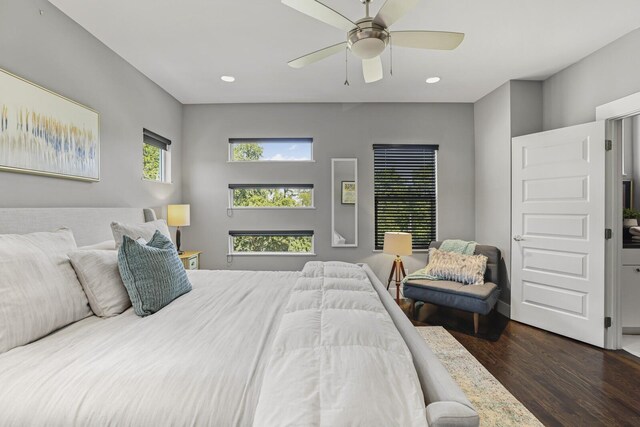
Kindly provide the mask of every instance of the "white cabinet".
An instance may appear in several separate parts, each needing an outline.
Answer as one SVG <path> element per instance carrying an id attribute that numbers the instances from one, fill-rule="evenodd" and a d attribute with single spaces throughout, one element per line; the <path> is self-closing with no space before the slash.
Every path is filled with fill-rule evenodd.
<path id="1" fill-rule="evenodd" d="M 640 249 L 623 249 L 623 265 L 621 271 L 621 299 L 622 321 L 622 327 L 635 329 L 640 328 Z"/>

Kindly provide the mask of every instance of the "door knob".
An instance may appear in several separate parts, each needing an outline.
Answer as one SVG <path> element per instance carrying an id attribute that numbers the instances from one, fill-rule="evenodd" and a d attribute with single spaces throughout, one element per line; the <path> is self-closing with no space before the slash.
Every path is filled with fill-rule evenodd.
<path id="1" fill-rule="evenodd" d="M 517 242 L 522 241 L 525 239 L 520 235 L 515 235 L 513 238 L 513 240 Z"/>

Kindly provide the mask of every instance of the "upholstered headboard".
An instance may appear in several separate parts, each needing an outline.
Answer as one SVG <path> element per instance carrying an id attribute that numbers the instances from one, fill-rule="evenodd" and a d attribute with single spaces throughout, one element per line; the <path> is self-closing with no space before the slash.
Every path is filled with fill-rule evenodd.
<path id="1" fill-rule="evenodd" d="M 142 223 L 157 219 L 155 213 L 152 209 L 132 208 L 0 208 L 0 234 L 23 234 L 41 231 L 53 231 L 59 228 L 64 227 L 72 229 L 78 246 L 90 245 L 114 238 L 110 226 L 111 222 L 116 221 L 127 223 Z"/>

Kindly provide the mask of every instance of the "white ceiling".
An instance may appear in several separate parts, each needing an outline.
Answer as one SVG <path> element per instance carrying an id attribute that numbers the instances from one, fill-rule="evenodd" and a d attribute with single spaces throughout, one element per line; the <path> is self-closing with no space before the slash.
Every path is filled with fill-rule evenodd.
<path id="1" fill-rule="evenodd" d="M 275 0 L 49 0 L 56 6 L 129 62 L 183 103 L 292 102 L 474 102 L 509 79 L 543 79 L 638 27 L 640 12 L 640 0 L 422 0 L 416 9 L 393 25 L 391 30 L 446 30 L 466 33 L 466 38 L 457 50 L 449 52 L 394 48 L 393 53 L 394 76 L 389 78 L 389 52 L 384 53 L 385 80 L 367 85 L 363 82 L 360 63 L 352 56 L 349 65 L 350 87 L 343 86 L 345 75 L 345 56 L 340 54 L 299 70 L 288 68 L 287 61 L 315 50 L 343 41 L 345 36 L 341 31 L 299 13 Z M 364 9 L 359 0 L 324 0 L 327 4 L 353 20 L 364 16 Z M 440 76 L 443 81 L 434 85 L 424 84 L 428 76 Z M 233 75 L 238 79 L 232 84 L 221 82 L 220 75 Z M 381 7 L 383 0 L 372 0 L 372 15 Z"/>

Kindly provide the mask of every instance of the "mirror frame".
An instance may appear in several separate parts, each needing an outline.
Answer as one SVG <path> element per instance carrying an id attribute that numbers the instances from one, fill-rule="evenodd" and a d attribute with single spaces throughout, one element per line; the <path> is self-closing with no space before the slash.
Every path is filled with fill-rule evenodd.
<path id="1" fill-rule="evenodd" d="M 358 158 L 332 158 L 331 162 L 331 234 L 330 240 L 332 248 L 358 248 L 358 216 L 359 194 L 358 167 Z M 334 243 L 333 234 L 335 230 L 335 208 L 336 198 L 335 189 L 336 185 L 335 178 L 335 166 L 336 162 L 340 162 L 342 161 L 350 161 L 354 163 L 354 179 L 356 186 L 356 202 L 354 206 L 354 214 L 355 218 L 354 225 L 355 229 L 354 238 L 354 243 L 348 243 L 340 245 Z"/>

